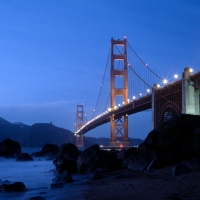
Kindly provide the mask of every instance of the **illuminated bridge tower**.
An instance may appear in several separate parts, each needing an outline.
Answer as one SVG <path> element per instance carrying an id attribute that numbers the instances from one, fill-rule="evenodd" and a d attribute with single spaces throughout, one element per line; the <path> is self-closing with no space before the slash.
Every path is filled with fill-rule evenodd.
<path id="1" fill-rule="evenodd" d="M 84 116 L 83 105 L 77 105 L 76 120 L 76 131 L 78 131 L 84 124 Z M 84 145 L 84 143 L 83 134 L 79 135 L 80 134 L 76 134 L 76 146 L 79 147 L 83 147 Z"/>
<path id="2" fill-rule="evenodd" d="M 111 116 L 110 120 L 111 128 L 111 133 L 110 146 L 121 146 L 121 145 L 125 146 L 129 146 L 128 133 L 128 115 L 122 116 L 121 117 L 116 119 L 114 115 L 112 112 L 115 108 L 116 104 L 115 105 L 116 97 L 118 96 L 122 96 L 124 105 L 128 104 L 128 82 L 127 63 L 126 42 L 126 38 L 123 39 L 125 40 L 115 40 L 111 39 L 111 76 L 110 81 L 111 101 Z M 117 76 L 121 76 L 123 79 L 123 86 L 119 88 L 115 87 L 116 79 Z M 121 46 L 123 51 L 122 53 L 118 53 L 114 52 L 114 47 L 119 47 L 117 46 Z M 117 60 L 123 61 L 123 69 L 117 69 L 117 64 Z"/>

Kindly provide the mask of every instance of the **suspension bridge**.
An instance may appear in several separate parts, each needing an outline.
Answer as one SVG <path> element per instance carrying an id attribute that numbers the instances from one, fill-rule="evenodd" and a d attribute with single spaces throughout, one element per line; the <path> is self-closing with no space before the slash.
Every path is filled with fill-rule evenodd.
<path id="1" fill-rule="evenodd" d="M 109 51 L 105 69 L 96 104 L 90 120 L 84 120 L 85 117 L 83 105 L 77 105 L 76 120 L 76 130 L 75 135 L 77 139 L 77 146 L 84 146 L 84 142 L 83 135 L 89 131 L 103 124 L 110 122 L 110 146 L 129 146 L 128 131 L 128 116 L 135 113 L 150 109 L 152 110 L 152 129 L 159 127 L 164 122 L 173 116 L 182 113 L 200 115 L 200 71 L 192 74 L 192 69 L 187 67 L 183 69 L 182 77 L 178 77 L 177 73 L 174 76 L 174 82 L 170 83 L 165 79 L 160 78 L 139 56 L 134 50 L 128 42 L 126 38 L 122 40 L 117 40 L 111 39 L 111 46 Z M 101 97 L 103 92 L 103 87 L 105 84 L 108 66 L 110 66 L 109 77 L 109 87 L 108 98 L 103 100 L 107 103 L 99 115 L 95 115 Z M 110 60 L 110 65 L 108 64 Z"/>

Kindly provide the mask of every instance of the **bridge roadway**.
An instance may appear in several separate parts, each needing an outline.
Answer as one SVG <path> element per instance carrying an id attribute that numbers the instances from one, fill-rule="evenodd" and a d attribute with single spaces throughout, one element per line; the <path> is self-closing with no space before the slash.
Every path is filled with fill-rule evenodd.
<path id="1" fill-rule="evenodd" d="M 115 119 L 120 119 L 122 116 L 129 115 L 143 111 L 152 108 L 152 93 L 149 94 L 138 99 L 130 102 L 126 105 L 124 105 L 113 110 L 104 114 L 103 114 L 95 119 L 90 121 L 90 122 L 85 124 L 77 134 L 79 135 L 84 134 L 93 129 L 108 122 L 110 122 L 110 119 L 111 115 L 114 115 Z M 181 79 L 178 80 L 173 82 L 165 86 L 158 89 L 157 88 L 157 92 L 161 92 L 162 94 L 162 96 L 167 93 L 171 90 L 172 93 L 174 93 L 174 86 L 178 84 L 181 80 Z M 193 81 L 195 82 L 194 87 L 195 89 L 199 89 L 200 87 L 200 71 L 190 76 L 192 82 Z"/>
<path id="2" fill-rule="evenodd" d="M 145 96 L 140 98 L 141 99 L 134 100 L 130 102 L 126 105 L 119 107 L 115 109 L 114 110 L 101 115 L 101 116 L 96 118 L 96 119 L 85 125 L 78 134 L 84 134 L 93 129 L 108 122 L 110 122 L 110 116 L 113 115 L 114 115 L 115 119 L 120 119 L 122 116 L 129 115 L 146 110 L 151 108 L 152 106 L 151 100 L 153 95 L 149 94 Z"/>

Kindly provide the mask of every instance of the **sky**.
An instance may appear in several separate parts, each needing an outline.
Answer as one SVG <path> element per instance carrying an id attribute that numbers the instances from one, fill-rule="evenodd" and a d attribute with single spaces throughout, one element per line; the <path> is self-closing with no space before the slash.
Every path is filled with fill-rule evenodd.
<path id="1" fill-rule="evenodd" d="M 52 123 L 56 126 L 64 128 L 74 132 L 75 128 L 76 110 L 77 104 L 84 104 L 84 111 L 90 119 L 96 103 L 109 51 L 111 38 L 120 39 L 126 38 L 136 52 L 148 65 L 154 71 L 161 77 L 172 77 L 174 73 L 182 74 L 184 67 L 191 67 L 196 71 L 200 71 L 200 0 L 165 0 L 161 1 L 155 0 L 73 0 L 0 0 L 0 112 L 0 116 L 10 122 L 22 122 L 28 125 L 36 123 Z M 151 110 L 129 116 L 129 137 L 145 139 L 151 128 Z M 101 137 L 110 137 L 110 127 L 109 123 L 87 133 L 86 136 Z"/>

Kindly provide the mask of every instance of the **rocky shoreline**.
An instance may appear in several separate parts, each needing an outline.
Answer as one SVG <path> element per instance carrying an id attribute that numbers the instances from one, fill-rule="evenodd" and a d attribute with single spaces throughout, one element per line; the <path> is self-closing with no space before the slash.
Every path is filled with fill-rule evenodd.
<path id="1" fill-rule="evenodd" d="M 155 197 L 158 199 L 199 199 L 198 195 L 200 192 L 199 188 L 200 168 L 200 116 L 182 114 L 174 117 L 167 121 L 160 127 L 150 132 L 144 142 L 137 148 L 124 149 L 120 151 L 116 150 L 106 151 L 100 149 L 99 145 L 93 145 L 80 152 L 75 145 L 70 143 L 64 144 L 59 147 L 53 144 L 48 144 L 44 145 L 41 151 L 33 153 L 31 156 L 25 153 L 21 153 L 21 149 L 17 143 L 10 140 L 3 141 L 0 145 L 0 150 L 1 156 L 12 158 L 21 161 L 30 161 L 32 157 L 38 159 L 44 156 L 47 160 L 51 159 L 55 167 L 55 176 L 50 184 L 50 188 L 62 188 L 65 184 L 70 184 L 74 182 L 72 175 L 77 173 L 84 176 L 82 183 L 89 186 L 88 191 L 83 191 L 83 199 L 134 199 L 155 199 Z M 1 190 L 16 192 L 15 188 L 7 190 L 9 184 L 2 183 Z M 24 190 L 25 186 L 20 189 Z M 3 152 L 6 148 L 7 152 Z"/>

